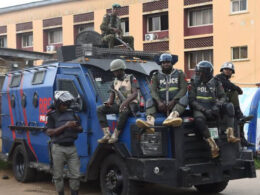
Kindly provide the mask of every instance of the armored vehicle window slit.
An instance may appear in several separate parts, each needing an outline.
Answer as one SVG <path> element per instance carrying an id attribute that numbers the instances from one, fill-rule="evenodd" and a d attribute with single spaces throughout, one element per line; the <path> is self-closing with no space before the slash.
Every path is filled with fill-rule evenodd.
<path id="1" fill-rule="evenodd" d="M 34 73 L 32 81 L 32 85 L 42 84 L 44 81 L 45 76 L 46 72 L 46 70 L 42 70 L 44 71 L 38 71 Z"/>
<path id="2" fill-rule="evenodd" d="M 59 79 L 58 82 L 58 89 L 60 90 L 69 91 L 74 97 L 75 98 L 76 98 L 80 96 L 78 91 L 75 85 L 72 80 L 63 79 Z"/>
<path id="3" fill-rule="evenodd" d="M 13 75 L 12 78 L 9 88 L 10 86 L 10 88 L 15 87 L 19 87 L 20 85 L 21 80 L 22 76 L 21 74 L 15 74 L 17 75 Z"/>
<path id="4" fill-rule="evenodd" d="M 96 68 L 92 68 L 91 71 L 90 71 L 93 76 L 94 80 L 95 86 L 97 93 L 103 102 L 105 102 L 109 97 L 109 91 L 111 87 L 113 79 L 113 77 L 114 77 L 112 73 L 108 71 L 106 72 Z"/>

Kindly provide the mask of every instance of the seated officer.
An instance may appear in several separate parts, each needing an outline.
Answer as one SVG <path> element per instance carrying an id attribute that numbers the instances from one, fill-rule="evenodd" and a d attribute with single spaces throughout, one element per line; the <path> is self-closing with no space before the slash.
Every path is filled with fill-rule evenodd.
<path id="1" fill-rule="evenodd" d="M 52 146 L 51 150 L 53 162 L 53 178 L 56 186 L 56 190 L 60 195 L 64 195 L 64 190 L 63 173 L 65 162 L 68 166 L 70 177 L 70 183 L 71 195 L 77 195 L 80 185 L 80 163 L 76 148 L 74 143 L 78 136 L 78 133 L 82 132 L 82 128 L 79 124 L 79 119 L 72 110 L 69 109 L 70 105 L 75 98 L 67 91 L 55 91 L 54 98 L 54 106 L 52 110 L 46 115 L 48 116 L 47 123 L 47 135 L 51 137 Z"/>
<path id="2" fill-rule="evenodd" d="M 244 116 L 240 108 L 239 100 L 238 96 L 242 94 L 243 94 L 243 92 L 241 88 L 230 81 L 231 76 L 236 73 L 235 72 L 235 71 L 233 63 L 229 62 L 227 62 L 223 64 L 220 70 L 221 74 L 216 75 L 216 77 L 222 84 L 228 100 L 228 102 L 230 102 L 234 105 L 235 113 L 235 117 L 240 121 L 241 129 L 240 133 L 241 143 L 242 146 L 254 146 L 254 144 L 248 142 L 245 138 L 243 128 L 245 122 L 250 121 L 253 117 L 252 115 L 248 116 Z"/>
<path id="3" fill-rule="evenodd" d="M 146 110 L 147 120 L 145 121 L 138 119 L 136 121 L 136 125 L 140 128 L 144 128 L 153 133 L 154 129 L 149 127 L 154 126 L 156 112 L 158 111 L 162 113 L 167 114 L 167 117 L 163 123 L 163 125 L 176 127 L 182 125 L 182 120 L 179 116 L 185 111 L 186 105 L 181 103 L 181 98 L 185 98 L 185 95 L 187 91 L 187 83 L 185 79 L 184 73 L 180 70 L 173 68 L 173 60 L 172 55 L 167 53 L 163 53 L 159 59 L 159 63 L 162 67 L 162 71 L 158 71 L 152 76 L 151 93 L 152 97 L 154 101 L 150 100 L 146 101 Z M 170 114 L 167 113 L 170 112 Z"/>
<path id="4" fill-rule="evenodd" d="M 138 101 L 137 100 L 137 91 L 138 85 L 133 75 L 129 75 L 125 73 L 126 66 L 124 61 L 120 59 L 116 59 L 111 62 L 110 67 L 110 71 L 112 71 L 115 77 L 116 77 L 111 87 L 111 91 L 109 99 L 102 105 L 97 108 L 97 113 L 100 124 L 105 135 L 97 141 L 100 143 L 113 143 L 117 142 L 120 132 L 123 131 L 126 122 L 130 114 L 135 110 L 136 110 Z M 108 124 L 106 117 L 107 114 L 118 114 L 117 128 L 115 128 L 113 134 L 111 136 Z"/>
<path id="5" fill-rule="evenodd" d="M 196 82 L 191 82 L 191 87 L 189 93 L 189 101 L 192 108 L 195 122 L 196 129 L 197 129 L 199 134 L 207 141 L 211 149 L 212 158 L 215 158 L 219 156 L 219 149 L 213 138 L 210 135 L 209 129 L 208 129 L 206 121 L 209 120 L 214 120 L 218 119 L 218 116 L 223 115 L 226 120 L 227 129 L 226 127 L 227 141 L 233 144 L 241 140 L 234 136 L 234 109 L 233 105 L 229 103 L 225 103 L 225 95 L 224 90 L 221 84 L 218 80 L 213 77 L 213 67 L 211 63 L 207 61 L 202 61 L 197 65 L 197 69 L 199 77 Z"/>
<path id="6" fill-rule="evenodd" d="M 103 19 L 103 21 L 100 27 L 102 34 L 102 41 L 106 43 L 107 43 L 109 48 L 113 48 L 114 46 L 118 41 L 116 41 L 116 37 L 120 39 L 129 44 L 129 45 L 133 50 L 134 46 L 134 40 L 132 36 L 122 36 L 121 22 L 119 17 L 118 16 L 118 12 L 121 7 L 119 4 L 113 4 L 112 7 L 112 13 L 110 14 L 106 14 Z"/>

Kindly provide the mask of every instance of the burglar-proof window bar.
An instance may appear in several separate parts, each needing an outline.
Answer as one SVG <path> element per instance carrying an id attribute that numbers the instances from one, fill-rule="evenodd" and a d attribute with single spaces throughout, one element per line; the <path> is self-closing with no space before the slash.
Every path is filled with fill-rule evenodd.
<path id="1" fill-rule="evenodd" d="M 0 36 L 0 48 L 6 48 L 7 46 L 7 37 L 5 36 Z"/>
<path id="2" fill-rule="evenodd" d="M 31 47 L 33 46 L 33 34 L 32 33 L 28 33 L 26 34 L 22 34 L 22 40 L 21 38 L 22 44 L 22 48 Z"/>
<path id="3" fill-rule="evenodd" d="M 194 51 L 190 52 L 187 53 L 188 57 L 188 66 L 189 70 L 195 69 L 196 64 L 197 64 L 201 61 L 208 61 L 212 63 L 213 59 L 213 51 L 211 50 L 202 50 L 198 51 Z"/>
<path id="4" fill-rule="evenodd" d="M 246 12 L 247 10 L 247 0 L 231 0 L 231 13 L 235 13 Z"/>
<path id="5" fill-rule="evenodd" d="M 231 48 L 232 56 L 232 60 L 243 60 L 248 59 L 248 47 L 246 46 L 242 46 L 240 47 L 233 47 Z"/>
<path id="6" fill-rule="evenodd" d="M 201 26 L 212 25 L 213 23 L 212 8 L 201 8 L 199 9 L 194 9 L 189 11 L 188 14 L 188 21 L 189 27 L 196 27 Z"/>
<path id="7" fill-rule="evenodd" d="M 163 14 L 159 15 L 151 16 L 148 17 L 148 32 L 156 32 L 166 30 L 168 30 L 168 12 L 167 14 Z"/>
<path id="8" fill-rule="evenodd" d="M 129 18 L 123 18 L 121 19 L 121 23 L 122 35 L 124 36 L 128 36 L 129 34 Z"/>
<path id="9" fill-rule="evenodd" d="M 53 44 L 62 43 L 62 30 L 60 29 L 55 29 L 57 30 L 52 30 L 48 31 L 48 44 Z"/>

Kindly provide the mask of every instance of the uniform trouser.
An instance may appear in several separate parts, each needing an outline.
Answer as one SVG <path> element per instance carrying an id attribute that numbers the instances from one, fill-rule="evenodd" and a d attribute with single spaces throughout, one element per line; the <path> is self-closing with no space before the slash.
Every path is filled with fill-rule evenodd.
<path id="1" fill-rule="evenodd" d="M 108 124 L 106 116 L 108 114 L 118 114 L 117 128 L 120 132 L 121 131 L 124 129 L 125 124 L 128 119 L 128 118 L 131 113 L 130 109 L 124 110 L 126 111 L 119 112 L 119 107 L 121 106 L 115 103 L 110 106 L 110 107 L 103 105 L 102 105 L 97 108 L 97 113 L 99 121 L 100 124 L 102 128 L 107 127 L 108 127 Z M 136 103 L 131 103 L 134 104 Z"/>
<path id="2" fill-rule="evenodd" d="M 64 165 L 67 164 L 69 172 L 69 181 L 70 189 L 74 191 L 78 191 L 80 186 L 80 161 L 78 156 L 77 151 L 75 146 L 61 146 L 57 144 L 52 144 L 52 148 L 53 168 L 53 178 L 55 183 L 56 191 L 61 193 L 64 189 L 64 185 L 63 176 Z"/>
<path id="3" fill-rule="evenodd" d="M 151 115 L 155 117 L 155 116 L 158 111 L 157 112 L 157 108 L 156 106 L 158 105 L 155 105 L 151 106 L 152 107 L 146 109 L 146 115 Z M 172 110 L 173 111 L 171 112 L 176 111 L 180 114 L 179 115 L 183 114 L 184 110 L 185 112 L 185 107 L 182 105 L 178 103 L 177 103 Z M 166 114 L 165 112 L 164 114 Z"/>
<path id="4" fill-rule="evenodd" d="M 107 43 L 109 48 L 113 48 L 115 44 L 116 45 L 120 45 L 121 43 L 115 39 L 115 34 L 107 34 L 109 35 L 105 35 L 102 39 L 103 42 Z M 123 39 L 121 40 L 129 44 L 130 47 L 134 49 L 134 38 L 131 36 L 124 36 L 120 39 Z"/>
<path id="5" fill-rule="evenodd" d="M 207 125 L 207 119 L 208 119 L 203 112 L 197 110 L 193 110 L 193 114 L 195 121 L 195 125 L 197 129 L 198 130 L 200 135 L 201 135 L 206 139 L 210 137 L 209 131 Z M 228 106 L 224 104 L 220 111 L 219 115 L 224 117 L 220 119 L 223 120 L 226 126 L 226 128 L 233 128 L 234 126 L 234 117 L 232 111 L 231 112 L 231 113 L 225 109 L 230 109 L 227 107 Z M 216 117 L 215 121 L 217 119 Z M 229 113 L 231 114 L 228 114 Z"/>

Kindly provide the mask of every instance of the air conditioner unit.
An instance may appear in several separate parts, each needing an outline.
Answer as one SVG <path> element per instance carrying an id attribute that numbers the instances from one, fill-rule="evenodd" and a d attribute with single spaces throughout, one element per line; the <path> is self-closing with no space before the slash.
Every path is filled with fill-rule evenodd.
<path id="1" fill-rule="evenodd" d="M 150 34 L 145 34 L 145 41 L 149 41 L 156 40 L 158 36 L 156 35 L 158 34 L 148 33 Z"/>
<path id="2" fill-rule="evenodd" d="M 46 52 L 51 53 L 55 52 L 56 50 L 56 49 L 55 45 L 47 45 L 46 48 Z"/>

